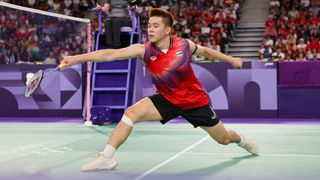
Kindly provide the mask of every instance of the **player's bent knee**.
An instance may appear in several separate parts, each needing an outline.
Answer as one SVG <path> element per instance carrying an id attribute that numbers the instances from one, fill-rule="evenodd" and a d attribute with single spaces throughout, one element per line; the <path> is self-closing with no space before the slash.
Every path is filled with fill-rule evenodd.
<path id="1" fill-rule="evenodd" d="M 141 112 L 137 110 L 137 109 L 133 107 L 129 107 L 125 112 L 124 115 L 130 118 L 130 120 L 134 123 L 138 123 L 140 121 L 141 117 Z"/>
<path id="2" fill-rule="evenodd" d="M 138 110 L 137 112 L 136 108 L 132 107 L 128 107 L 125 111 L 125 113 L 123 113 L 127 116 L 130 116 L 132 118 L 136 118 L 137 115 L 138 117 Z"/>

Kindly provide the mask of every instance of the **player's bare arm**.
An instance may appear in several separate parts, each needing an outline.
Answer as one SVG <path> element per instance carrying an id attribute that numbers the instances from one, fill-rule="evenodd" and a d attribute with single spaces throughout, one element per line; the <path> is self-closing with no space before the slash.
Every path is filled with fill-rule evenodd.
<path id="1" fill-rule="evenodd" d="M 65 66 L 71 66 L 78 63 L 81 63 L 89 61 L 102 62 L 118 60 L 126 59 L 131 58 L 136 58 L 143 59 L 143 54 L 144 56 L 145 49 L 144 45 L 140 44 L 135 44 L 128 47 L 119 49 L 105 49 L 92 52 L 73 56 L 66 56 L 61 62 L 61 64 L 65 64 Z"/>
<path id="2" fill-rule="evenodd" d="M 234 68 L 242 68 L 243 62 L 241 58 L 236 58 L 222 53 L 213 49 L 199 45 L 197 45 L 193 42 L 190 40 L 188 40 L 190 48 L 190 52 L 194 53 L 196 55 L 202 56 L 210 58 L 214 58 L 220 60 L 230 63 Z"/>

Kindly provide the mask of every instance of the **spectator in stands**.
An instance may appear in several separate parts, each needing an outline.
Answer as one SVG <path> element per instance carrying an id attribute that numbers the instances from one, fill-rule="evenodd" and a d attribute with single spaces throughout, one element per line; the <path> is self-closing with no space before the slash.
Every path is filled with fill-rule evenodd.
<path id="1" fill-rule="evenodd" d="M 185 38 L 189 38 L 190 36 L 191 30 L 187 24 L 185 24 L 182 28 L 182 33 L 183 33 L 182 37 Z"/>
<path id="2" fill-rule="evenodd" d="M 315 13 L 319 13 L 319 6 L 320 4 L 318 0 L 312 0 L 311 3 L 311 7 L 309 9 L 310 12 Z"/>
<path id="3" fill-rule="evenodd" d="M 37 0 L 28 0 L 28 5 L 27 3 L 28 7 L 33 7 L 35 5 L 36 1 Z"/>
<path id="4" fill-rule="evenodd" d="M 271 56 L 272 52 L 271 44 L 267 43 L 265 43 L 263 48 L 259 51 L 259 59 L 265 61 L 271 60 Z"/>
<path id="5" fill-rule="evenodd" d="M 312 37 L 311 40 L 311 42 L 307 44 L 307 51 L 309 52 L 313 52 L 313 48 L 314 49 L 318 52 L 320 51 L 320 44 L 317 38 L 316 37 Z"/>
<path id="6" fill-rule="evenodd" d="M 30 62 L 31 60 L 31 53 L 27 51 L 27 47 L 23 46 L 22 45 L 22 50 L 20 52 L 18 59 L 18 61 L 23 62 Z"/>
<path id="7" fill-rule="evenodd" d="M 307 25 L 302 25 L 304 26 L 300 26 L 300 31 L 299 29 L 297 38 L 298 40 L 303 39 L 305 43 L 306 42 L 309 42 L 310 40 L 310 36 L 311 38 Z"/>
<path id="8" fill-rule="evenodd" d="M 278 56 L 276 52 L 272 53 L 271 57 L 271 61 L 275 61 L 273 62 L 278 61 L 279 61 Z"/>
<path id="9" fill-rule="evenodd" d="M 211 29 L 206 22 L 204 22 L 202 23 L 201 32 L 201 38 L 202 40 L 200 41 L 205 42 L 208 37 L 208 33 L 209 34 Z"/>
<path id="10" fill-rule="evenodd" d="M 297 50 L 297 47 L 296 42 L 293 36 L 289 35 L 288 38 L 286 45 L 286 49 L 287 53 L 288 51 L 292 52 L 292 55 L 296 54 Z"/>
<path id="11" fill-rule="evenodd" d="M 227 35 L 223 30 L 222 28 L 220 31 L 220 32 L 217 33 L 217 43 L 218 41 L 221 49 L 222 54 L 223 53 L 226 53 L 227 55 L 229 48 L 229 44 L 228 44 L 229 42 L 227 36 Z"/>
<path id="12" fill-rule="evenodd" d="M 220 11 L 215 15 L 215 18 L 214 18 L 216 22 L 219 22 L 224 23 L 226 19 L 226 14 L 225 14 L 223 9 L 218 10 Z"/>
<path id="13" fill-rule="evenodd" d="M 37 42 L 32 40 L 31 40 L 28 45 L 27 51 L 31 54 L 31 59 L 34 61 L 39 60 L 40 54 L 40 49 Z"/>
<path id="14" fill-rule="evenodd" d="M 310 0 L 300 0 L 300 7 L 303 9 L 307 9 L 310 5 Z"/>
<path id="15" fill-rule="evenodd" d="M 72 4 L 72 0 L 64 0 L 62 3 L 61 9 L 63 14 L 67 15 L 71 15 L 72 14 L 71 9 Z"/>
<path id="16" fill-rule="evenodd" d="M 262 44 L 264 47 L 265 45 L 273 47 L 274 45 L 274 41 L 271 36 L 267 35 L 265 36 L 264 36 Z"/>
<path id="17" fill-rule="evenodd" d="M 212 38 L 211 44 L 211 48 L 217 50 L 217 51 L 221 51 L 220 45 L 216 43 L 217 42 L 213 39 Z"/>
<path id="18" fill-rule="evenodd" d="M 300 38 L 297 45 L 297 49 L 298 51 L 303 53 L 306 54 L 307 50 L 307 44 L 305 43 L 303 38 Z"/>
<path id="19" fill-rule="evenodd" d="M 227 29 L 230 31 L 230 35 L 232 38 L 233 39 L 235 38 L 236 30 L 236 20 L 229 11 L 226 16 L 226 20 L 225 21 L 227 25 Z"/>
<path id="20" fill-rule="evenodd" d="M 46 64 L 59 64 L 57 62 L 57 58 L 56 60 L 54 52 L 51 51 L 49 57 L 46 58 L 43 63 Z"/>
<path id="21" fill-rule="evenodd" d="M 301 12 L 300 15 L 301 16 L 297 19 L 296 24 L 301 27 L 302 26 L 309 26 L 311 22 L 310 21 L 306 16 L 306 12 Z"/>
<path id="22" fill-rule="evenodd" d="M 311 53 L 310 50 L 307 55 L 308 60 L 320 60 L 320 54 L 316 49 L 312 49 Z"/>
<path id="23" fill-rule="evenodd" d="M 293 19 L 297 19 L 299 16 L 299 11 L 294 7 L 293 6 L 289 12 L 288 11 L 288 16 Z"/>
<path id="24" fill-rule="evenodd" d="M 267 28 L 266 26 L 265 34 L 263 35 L 268 36 L 275 41 L 277 38 L 277 30 L 275 29 L 273 24 L 270 24 Z"/>
<path id="25" fill-rule="evenodd" d="M 285 58 L 285 53 L 284 55 L 283 51 L 281 47 L 277 47 L 275 52 L 273 53 L 276 53 L 277 57 L 278 62 L 279 61 L 283 61 Z"/>
<path id="26" fill-rule="evenodd" d="M 292 55 L 292 51 L 288 50 L 290 51 L 286 51 L 285 56 L 284 60 L 285 59 L 287 61 L 293 61 Z"/>
<path id="27" fill-rule="evenodd" d="M 296 26 L 294 25 L 290 27 L 289 26 L 288 36 L 287 34 L 287 39 L 289 39 L 289 37 L 292 37 L 295 42 L 297 39 L 297 33 Z"/>
<path id="28" fill-rule="evenodd" d="M 105 27 L 106 43 L 109 48 L 114 48 L 116 49 L 121 47 L 121 32 L 120 30 L 122 26 L 132 26 L 131 21 L 129 14 L 128 7 L 128 1 L 126 0 L 105 0 L 100 3 L 102 4 L 97 4 L 97 9 L 101 9 L 108 14 L 108 17 L 105 22 Z"/>
<path id="29" fill-rule="evenodd" d="M 265 23 L 265 27 L 270 27 L 270 26 L 275 24 L 273 15 L 269 15 L 269 16 Z"/>
<path id="30" fill-rule="evenodd" d="M 280 2 L 277 0 L 271 0 L 270 5 L 272 7 L 276 7 L 276 8 L 280 7 Z"/>
<path id="31" fill-rule="evenodd" d="M 1 50 L 0 55 L 3 55 L 3 59 L 6 55 L 7 56 L 9 49 L 5 43 L 3 42 L 2 41 L 0 48 L 1 46 Z"/>
<path id="32" fill-rule="evenodd" d="M 310 37 L 314 37 L 318 39 L 320 39 L 320 28 L 319 27 L 315 26 L 314 28 L 310 28 Z M 318 26 L 320 25 L 320 22 L 319 25 Z"/>
<path id="33" fill-rule="evenodd" d="M 299 61 L 306 61 L 307 59 L 306 55 L 304 55 L 306 54 L 302 52 L 298 52 L 298 56 L 296 60 Z"/>
<path id="34" fill-rule="evenodd" d="M 8 53 L 5 57 L 5 64 L 15 64 L 16 63 L 17 55 L 17 54 L 14 50 L 10 49 L 9 49 Z"/>

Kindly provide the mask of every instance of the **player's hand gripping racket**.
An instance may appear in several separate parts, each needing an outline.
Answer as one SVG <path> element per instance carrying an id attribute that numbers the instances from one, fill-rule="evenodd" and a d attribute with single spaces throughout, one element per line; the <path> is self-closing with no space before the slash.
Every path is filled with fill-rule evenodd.
<path id="1" fill-rule="evenodd" d="M 43 78 L 50 74 L 51 73 L 59 69 L 64 67 L 66 65 L 64 64 L 60 64 L 55 68 L 51 70 L 47 73 L 43 73 L 45 72 L 42 70 L 37 71 L 31 78 L 29 81 L 27 80 L 27 83 L 26 88 L 24 93 L 25 97 L 28 97 L 32 95 L 36 90 L 39 86 Z M 27 78 L 28 79 L 28 76 Z"/>

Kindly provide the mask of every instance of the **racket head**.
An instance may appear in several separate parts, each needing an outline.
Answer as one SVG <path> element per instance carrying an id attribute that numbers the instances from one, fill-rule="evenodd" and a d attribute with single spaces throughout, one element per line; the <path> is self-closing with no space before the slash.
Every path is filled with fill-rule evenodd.
<path id="1" fill-rule="evenodd" d="M 26 87 L 24 94 L 25 97 L 30 97 L 36 90 L 39 86 L 42 80 L 44 75 L 44 71 L 42 70 L 38 70 L 40 71 L 37 71 L 31 79 L 29 83 Z"/>

